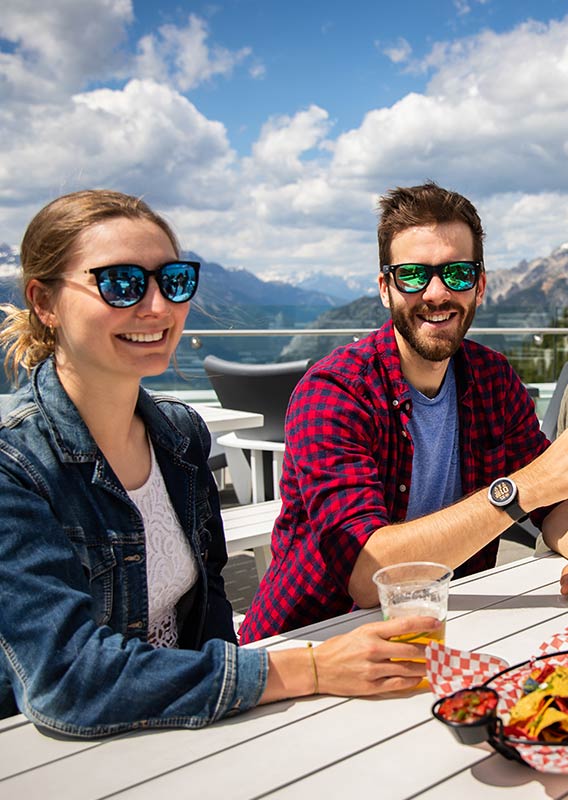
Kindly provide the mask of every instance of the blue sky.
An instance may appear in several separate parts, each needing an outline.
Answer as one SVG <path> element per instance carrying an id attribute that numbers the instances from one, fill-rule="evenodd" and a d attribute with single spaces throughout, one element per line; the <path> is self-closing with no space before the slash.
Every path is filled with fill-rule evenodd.
<path id="1" fill-rule="evenodd" d="M 401 0 L 397 2 L 321 0 L 225 0 L 221 2 L 150 2 L 134 0 L 50 0 L 3 0 L 0 24 L 0 240 L 17 246 L 27 222 L 43 203 L 64 192 L 98 185 L 143 195 L 172 221 L 184 246 L 226 266 L 244 267 L 264 277 L 329 272 L 373 273 L 376 268 L 376 198 L 388 188 L 432 179 L 468 195 L 478 206 L 487 230 L 487 267 L 512 267 L 521 259 L 545 255 L 568 239 L 568 8 L 567 0 Z"/>
<path id="2" fill-rule="evenodd" d="M 234 72 L 230 80 L 213 80 L 192 92 L 193 101 L 207 117 L 223 120 L 228 129 L 232 145 L 243 154 L 247 152 L 267 117 L 284 113 L 288 114 L 314 103 L 326 109 L 334 121 L 334 135 L 358 126 L 368 109 L 391 105 L 409 92 L 425 90 L 430 73 L 420 65 L 437 41 L 453 41 L 473 35 L 486 28 L 500 33 L 529 18 L 542 21 L 568 14 L 568 3 L 551 0 L 524 2 L 479 2 L 457 3 L 452 0 L 400 0 L 396 2 L 297 0 L 233 0 L 223 3 L 191 3 L 181 7 L 175 3 L 162 3 L 160 12 L 155 13 L 155 3 L 134 4 L 138 21 L 132 29 L 135 38 L 155 30 L 157 20 L 180 25 L 186 24 L 188 8 L 205 21 L 218 43 L 234 51 L 249 46 L 252 52 Z M 250 69 L 261 67 L 261 79 L 251 82 Z"/>

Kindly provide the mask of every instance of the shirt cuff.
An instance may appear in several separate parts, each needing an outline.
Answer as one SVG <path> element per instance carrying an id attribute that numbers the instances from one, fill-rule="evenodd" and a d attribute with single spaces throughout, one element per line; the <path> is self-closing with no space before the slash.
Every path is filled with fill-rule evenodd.
<path id="1" fill-rule="evenodd" d="M 242 648 L 230 643 L 225 643 L 225 649 L 226 667 L 223 685 L 214 717 L 216 719 L 245 711 L 256 706 L 265 690 L 268 674 L 268 653 L 263 649 L 250 649 Z"/>

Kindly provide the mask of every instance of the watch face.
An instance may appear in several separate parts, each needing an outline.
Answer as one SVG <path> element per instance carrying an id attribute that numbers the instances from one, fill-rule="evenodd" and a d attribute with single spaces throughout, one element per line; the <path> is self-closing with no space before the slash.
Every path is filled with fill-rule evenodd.
<path id="1" fill-rule="evenodd" d="M 504 506 L 511 502 L 514 498 L 516 494 L 516 485 L 509 478 L 502 478 L 493 482 L 490 488 L 490 494 L 492 502 L 497 505 Z"/>

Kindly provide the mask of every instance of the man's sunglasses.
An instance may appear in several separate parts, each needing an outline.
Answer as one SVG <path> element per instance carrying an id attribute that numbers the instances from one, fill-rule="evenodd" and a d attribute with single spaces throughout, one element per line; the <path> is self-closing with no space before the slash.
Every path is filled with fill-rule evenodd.
<path id="1" fill-rule="evenodd" d="M 176 260 L 162 265 L 155 270 L 148 270 L 141 266 L 132 264 L 117 264 L 89 269 L 85 271 L 95 276 L 100 295 L 107 304 L 113 307 L 132 307 L 141 301 L 147 292 L 150 276 L 155 279 L 164 298 L 174 303 L 188 302 L 197 292 L 200 262 Z"/>
<path id="2" fill-rule="evenodd" d="M 397 288 L 401 293 L 414 293 L 422 291 L 428 286 L 433 276 L 438 276 L 444 285 L 452 291 L 460 292 L 472 289 L 476 284 L 484 263 L 480 261 L 471 261 L 467 260 L 446 263 L 434 266 L 430 265 L 410 263 L 391 265 L 382 265 L 381 270 L 384 275 L 392 274 Z"/>

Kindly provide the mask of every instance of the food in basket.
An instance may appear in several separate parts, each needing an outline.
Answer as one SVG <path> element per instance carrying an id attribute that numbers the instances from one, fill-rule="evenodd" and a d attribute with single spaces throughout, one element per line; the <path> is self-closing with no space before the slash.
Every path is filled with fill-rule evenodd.
<path id="1" fill-rule="evenodd" d="M 504 733 L 507 737 L 552 743 L 568 743 L 568 668 L 549 664 L 543 668 L 533 670 L 523 684 L 523 694 L 509 710 L 509 722 L 504 727 Z"/>

